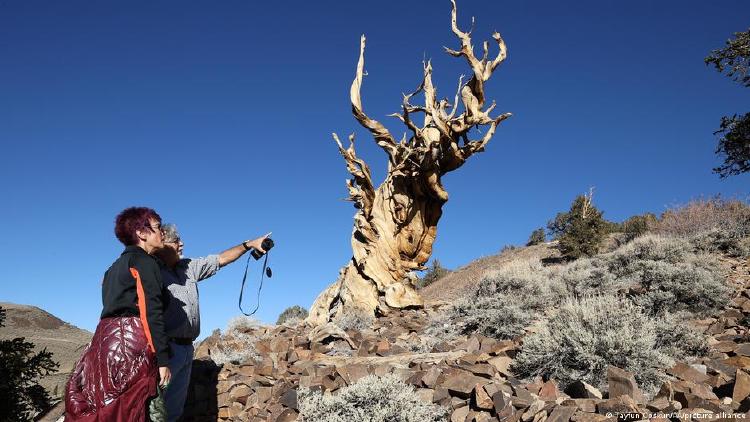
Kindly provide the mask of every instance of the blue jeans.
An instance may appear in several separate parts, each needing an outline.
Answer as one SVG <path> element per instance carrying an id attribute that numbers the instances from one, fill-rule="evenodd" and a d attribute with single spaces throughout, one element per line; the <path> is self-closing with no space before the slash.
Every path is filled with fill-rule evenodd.
<path id="1" fill-rule="evenodd" d="M 169 342 L 173 354 L 169 362 L 169 368 L 171 372 L 171 380 L 165 392 L 165 401 L 167 412 L 169 422 L 173 422 L 178 420 L 182 414 L 189 387 L 194 350 L 192 345 L 179 345 L 173 342 Z"/>

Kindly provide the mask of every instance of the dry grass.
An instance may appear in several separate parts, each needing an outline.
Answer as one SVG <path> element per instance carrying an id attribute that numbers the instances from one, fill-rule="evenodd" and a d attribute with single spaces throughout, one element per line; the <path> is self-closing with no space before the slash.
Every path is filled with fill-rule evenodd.
<path id="1" fill-rule="evenodd" d="M 750 236 L 750 208 L 745 201 L 734 199 L 728 200 L 717 197 L 709 199 L 697 199 L 683 205 L 673 206 L 662 214 L 658 221 L 652 222 L 650 230 L 656 233 L 675 236 L 693 236 L 712 230 L 722 230 L 740 237 Z"/>

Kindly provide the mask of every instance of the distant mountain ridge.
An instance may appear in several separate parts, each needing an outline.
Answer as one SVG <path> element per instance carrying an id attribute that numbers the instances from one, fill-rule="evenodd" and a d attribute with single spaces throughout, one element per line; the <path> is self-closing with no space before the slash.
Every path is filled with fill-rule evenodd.
<path id="1" fill-rule="evenodd" d="M 57 372 L 42 378 L 41 385 L 56 399 L 63 395 L 65 383 L 74 367 L 84 348 L 90 341 L 93 335 L 92 333 L 68 323 L 53 315 L 37 307 L 28 305 L 0 302 L 0 306 L 6 311 L 5 326 L 0 327 L 0 339 L 4 340 L 22 337 L 35 345 L 35 351 L 39 351 L 45 348 L 54 355 L 52 359 L 60 365 Z"/>

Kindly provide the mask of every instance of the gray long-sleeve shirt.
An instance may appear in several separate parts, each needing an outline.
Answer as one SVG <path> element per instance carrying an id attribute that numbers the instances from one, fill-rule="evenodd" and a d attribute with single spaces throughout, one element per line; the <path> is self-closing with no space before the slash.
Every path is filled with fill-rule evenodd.
<path id="1" fill-rule="evenodd" d="M 200 323 L 198 282 L 214 275 L 220 268 L 218 255 L 210 255 L 206 257 L 181 259 L 172 269 L 161 265 L 162 280 L 170 295 L 169 304 L 164 312 L 164 322 L 166 334 L 172 338 L 188 338 L 193 340 L 200 335 Z"/>

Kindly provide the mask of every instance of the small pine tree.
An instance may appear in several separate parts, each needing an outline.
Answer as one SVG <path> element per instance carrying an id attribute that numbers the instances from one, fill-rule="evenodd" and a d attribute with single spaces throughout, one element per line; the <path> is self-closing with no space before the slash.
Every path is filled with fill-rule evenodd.
<path id="1" fill-rule="evenodd" d="M 50 397 L 46 390 L 38 383 L 40 377 L 56 371 L 59 364 L 52 360 L 52 353 L 45 350 L 33 354 L 34 345 L 23 338 L 14 338 L 13 340 L 0 340 L 0 420 L 31 420 L 35 414 L 50 407 Z M 4 326 L 5 316 L 5 310 L 0 306 L 0 327 Z"/>
<path id="2" fill-rule="evenodd" d="M 423 277 L 417 281 L 416 286 L 419 290 L 420 289 L 429 285 L 451 272 L 449 270 L 443 267 L 438 259 L 434 259 L 431 267 L 427 271 Z"/>
<path id="3" fill-rule="evenodd" d="M 568 213 L 560 213 L 548 223 L 548 229 L 554 239 L 558 241 L 558 247 L 563 257 L 569 259 L 575 259 L 585 256 L 591 256 L 597 253 L 600 245 L 608 231 L 609 227 L 601 212 L 592 204 L 593 190 L 587 195 L 580 195 L 576 197 Z"/>
<path id="4" fill-rule="evenodd" d="M 627 242 L 648 232 L 650 228 L 654 226 L 657 220 L 655 215 L 651 213 L 645 213 L 647 214 L 633 216 L 624 221 L 621 225 L 622 229 L 621 231 L 627 236 Z"/>
<path id="5" fill-rule="evenodd" d="M 527 246 L 531 246 L 543 243 L 547 240 L 546 239 L 544 228 L 540 227 L 532 232 L 526 245 Z"/>
<path id="6" fill-rule="evenodd" d="M 284 310 L 279 316 L 276 324 L 280 325 L 288 321 L 298 320 L 302 320 L 308 316 L 308 311 L 304 308 L 298 305 L 294 305 Z"/>

